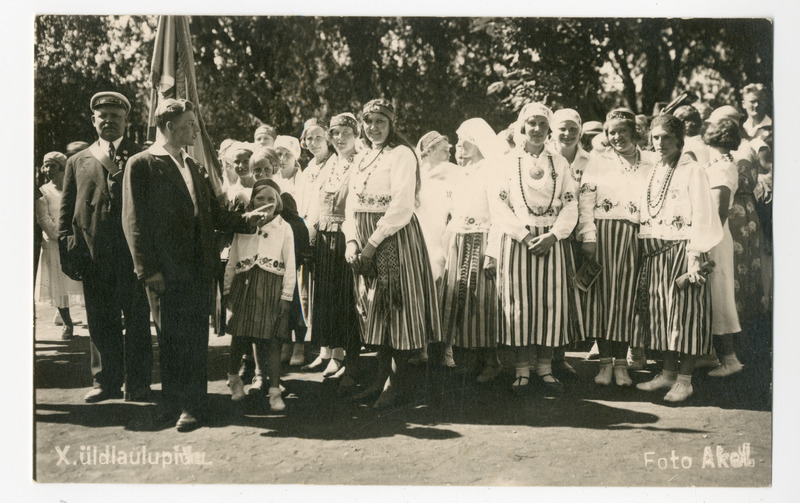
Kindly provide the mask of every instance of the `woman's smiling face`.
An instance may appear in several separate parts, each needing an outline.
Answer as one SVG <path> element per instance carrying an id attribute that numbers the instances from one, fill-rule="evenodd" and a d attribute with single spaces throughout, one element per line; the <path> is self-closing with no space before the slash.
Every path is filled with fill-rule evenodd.
<path id="1" fill-rule="evenodd" d="M 363 119 L 363 125 L 366 136 L 373 144 L 380 146 L 384 144 L 388 138 L 390 130 L 390 122 L 387 117 L 379 113 L 367 113 Z"/>

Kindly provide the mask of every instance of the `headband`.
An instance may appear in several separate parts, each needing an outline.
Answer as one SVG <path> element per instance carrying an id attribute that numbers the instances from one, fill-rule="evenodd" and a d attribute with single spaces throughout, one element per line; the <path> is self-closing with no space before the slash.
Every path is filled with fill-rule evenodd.
<path id="1" fill-rule="evenodd" d="M 351 128 L 354 132 L 358 133 L 358 123 L 355 117 L 350 113 L 343 113 L 332 117 L 330 124 L 330 128 L 338 126 L 343 126 Z"/>
<path id="2" fill-rule="evenodd" d="M 564 108 L 557 111 L 553 113 L 552 120 L 552 124 L 558 124 L 562 123 L 566 121 L 571 121 L 576 123 L 579 127 L 583 124 L 580 116 L 576 110 L 569 108 Z"/>
<path id="3" fill-rule="evenodd" d="M 362 117 L 370 113 L 378 113 L 384 115 L 393 123 L 395 116 L 394 108 L 388 100 L 381 98 L 372 100 L 365 104 L 362 110 Z"/>
<path id="4" fill-rule="evenodd" d="M 606 117 L 606 122 L 613 120 L 625 120 L 630 121 L 634 123 L 636 122 L 636 117 L 634 113 L 628 109 L 624 108 L 617 108 L 608 113 Z"/>

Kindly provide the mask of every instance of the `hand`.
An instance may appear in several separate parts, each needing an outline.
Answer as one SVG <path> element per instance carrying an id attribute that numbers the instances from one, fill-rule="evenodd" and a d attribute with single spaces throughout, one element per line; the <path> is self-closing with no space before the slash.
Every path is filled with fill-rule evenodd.
<path id="1" fill-rule="evenodd" d="M 278 318 L 287 318 L 291 307 L 291 301 L 281 299 L 279 305 Z"/>
<path id="2" fill-rule="evenodd" d="M 535 238 L 529 243 L 529 249 L 533 254 L 538 256 L 542 256 L 547 254 L 555 243 L 556 243 L 557 239 L 554 235 L 550 233 L 546 233 Z"/>
<path id="3" fill-rule="evenodd" d="M 361 253 L 362 260 L 363 259 L 371 260 L 374 256 L 376 249 L 371 243 L 368 243 L 364 248 Z"/>
<path id="4" fill-rule="evenodd" d="M 495 279 L 496 275 L 497 262 L 495 258 L 487 256 L 485 259 L 484 270 L 485 275 L 489 279 Z"/>
<path id="5" fill-rule="evenodd" d="M 589 260 L 596 261 L 597 246 L 597 242 L 583 242 L 581 245 L 581 253 L 583 257 Z"/>
<path id="6" fill-rule="evenodd" d="M 690 284 L 704 285 L 707 280 L 706 276 L 701 269 L 700 257 L 693 255 L 688 255 L 688 280 Z"/>
<path id="7" fill-rule="evenodd" d="M 356 262 L 358 257 L 358 253 L 359 249 L 358 244 L 354 241 L 349 241 L 347 244 L 345 254 L 345 259 L 352 267 Z"/>
<path id="8" fill-rule="evenodd" d="M 522 243 L 524 245 L 530 249 L 531 245 L 531 243 L 535 238 L 530 232 L 523 238 Z"/>
<path id="9" fill-rule="evenodd" d="M 154 293 L 158 294 L 162 294 L 165 290 L 165 282 L 162 273 L 157 272 L 145 278 L 146 287 L 153 291 Z"/>

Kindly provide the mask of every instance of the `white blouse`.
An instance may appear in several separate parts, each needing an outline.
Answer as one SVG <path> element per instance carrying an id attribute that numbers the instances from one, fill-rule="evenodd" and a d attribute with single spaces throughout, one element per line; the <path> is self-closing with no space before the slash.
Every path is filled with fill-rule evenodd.
<path id="1" fill-rule="evenodd" d="M 658 157 L 656 153 L 638 150 L 639 162 L 633 165 L 617 154 L 615 150 L 611 149 L 594 155 L 584 171 L 579 196 L 579 220 L 577 226 L 578 241 L 587 242 L 596 242 L 596 220 L 625 220 L 637 225 L 640 220 L 640 204 L 649 176 Z"/>
<path id="2" fill-rule="evenodd" d="M 712 190 L 717 187 L 727 187 L 730 191 L 730 195 L 728 208 L 730 209 L 734 203 L 734 195 L 738 189 L 739 179 L 737 166 L 732 160 L 720 157 L 712 161 L 705 166 L 705 170 L 709 181 L 709 186 Z"/>
<path id="3" fill-rule="evenodd" d="M 489 232 L 491 224 L 491 216 L 488 198 L 488 187 L 492 179 L 492 167 L 488 166 L 488 162 L 484 159 L 475 164 L 463 167 L 455 174 L 452 184 L 446 194 L 449 207 L 450 220 L 447 226 L 448 232 L 459 233 Z"/>
<path id="4" fill-rule="evenodd" d="M 311 208 L 317 196 L 319 189 L 319 176 L 323 167 L 335 158 L 335 154 L 332 153 L 319 165 L 317 158 L 313 158 L 302 172 L 302 184 L 298 189 L 298 214 L 305 220 L 308 216 Z"/>
<path id="5" fill-rule="evenodd" d="M 349 191 L 346 203 L 346 215 L 343 231 L 348 241 L 357 241 L 355 214 L 359 212 L 384 213 L 378 221 L 375 230 L 367 241 L 376 248 L 387 237 L 394 234 L 409 223 L 414 213 L 416 201 L 416 180 L 417 160 L 412 150 L 404 145 L 392 148 L 380 149 L 368 149 L 360 153 L 356 157 L 350 179 Z M 362 249 L 366 244 L 359 242 Z"/>
<path id="6" fill-rule="evenodd" d="M 491 187 L 489 195 L 492 223 L 497 226 L 497 230 L 510 236 L 518 241 L 522 241 L 529 232 L 528 227 L 551 227 L 549 232 L 560 240 L 568 237 L 576 225 L 578 218 L 577 184 L 569 172 L 569 165 L 564 157 L 545 149 L 537 159 L 524 151 L 522 147 L 517 147 L 505 155 L 502 159 L 498 175 L 499 181 Z M 544 171 L 538 181 L 531 173 L 538 170 Z"/>
<path id="7" fill-rule="evenodd" d="M 281 299 L 291 301 L 296 286 L 294 239 L 291 226 L 278 215 L 273 220 L 262 227 L 254 234 L 235 234 L 231 245 L 229 259 L 225 270 L 223 293 L 229 293 L 234 276 L 247 271 L 256 265 L 265 271 L 279 275 L 283 278 L 281 294 Z"/>
<path id="8" fill-rule="evenodd" d="M 655 238 L 667 240 L 687 240 L 687 253 L 698 254 L 708 251 L 722 240 L 722 227 L 711 194 L 708 179 L 703 168 L 694 161 L 685 159 L 678 162 L 670 181 L 666 179 L 670 168 L 658 162 L 651 172 L 641 198 L 641 218 L 639 238 Z M 665 180 L 669 185 L 664 187 Z"/>

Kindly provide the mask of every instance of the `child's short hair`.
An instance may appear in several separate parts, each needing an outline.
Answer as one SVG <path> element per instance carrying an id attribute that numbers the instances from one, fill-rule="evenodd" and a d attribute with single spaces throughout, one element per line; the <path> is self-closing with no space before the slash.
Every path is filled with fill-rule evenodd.
<path id="1" fill-rule="evenodd" d="M 280 213 L 283 209 L 284 205 L 281 197 L 281 191 L 279 186 L 273 179 L 260 179 L 255 182 L 252 189 L 250 201 L 245 211 L 251 211 L 256 209 L 254 201 L 256 197 L 257 193 L 268 188 L 275 190 L 278 196 L 276 203 L 276 207 L 273 213 L 276 214 Z"/>

